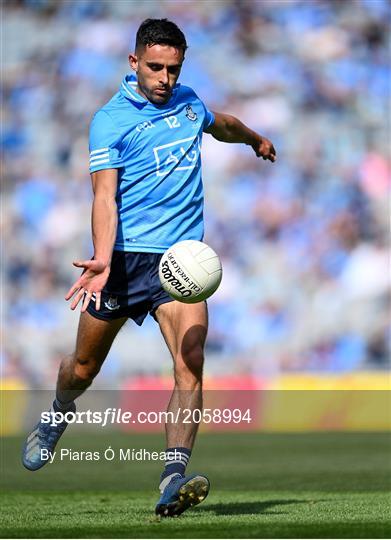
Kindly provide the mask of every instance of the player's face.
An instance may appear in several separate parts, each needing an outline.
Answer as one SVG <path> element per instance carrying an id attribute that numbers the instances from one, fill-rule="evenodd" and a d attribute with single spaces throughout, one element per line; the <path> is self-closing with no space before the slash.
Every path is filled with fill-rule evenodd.
<path id="1" fill-rule="evenodd" d="M 137 55 L 129 55 L 129 63 L 132 69 L 136 71 L 138 82 L 138 93 L 153 103 L 158 104 L 164 104 L 170 99 L 173 89 L 179 76 L 184 58 L 184 54 L 182 50 L 168 45 L 155 45 L 151 46 L 147 46 L 137 51 Z"/>

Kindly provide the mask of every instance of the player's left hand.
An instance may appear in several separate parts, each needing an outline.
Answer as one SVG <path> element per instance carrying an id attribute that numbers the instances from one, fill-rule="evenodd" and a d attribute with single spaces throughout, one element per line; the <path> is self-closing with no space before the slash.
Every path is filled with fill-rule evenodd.
<path id="1" fill-rule="evenodd" d="M 265 137 L 262 136 L 260 140 L 253 144 L 252 147 L 256 153 L 257 157 L 261 157 L 265 160 L 269 160 L 272 162 L 276 162 L 276 152 L 274 147 L 271 141 Z"/>

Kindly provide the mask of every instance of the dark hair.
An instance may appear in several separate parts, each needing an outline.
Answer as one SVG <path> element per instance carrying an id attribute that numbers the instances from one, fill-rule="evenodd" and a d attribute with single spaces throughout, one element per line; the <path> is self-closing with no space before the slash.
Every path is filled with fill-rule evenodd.
<path id="1" fill-rule="evenodd" d="M 183 33 L 176 24 L 166 19 L 147 19 L 142 22 L 137 32 L 136 39 L 136 50 L 142 46 L 163 45 L 169 45 L 181 49 L 184 53 L 187 48 L 187 45 L 185 37 Z"/>

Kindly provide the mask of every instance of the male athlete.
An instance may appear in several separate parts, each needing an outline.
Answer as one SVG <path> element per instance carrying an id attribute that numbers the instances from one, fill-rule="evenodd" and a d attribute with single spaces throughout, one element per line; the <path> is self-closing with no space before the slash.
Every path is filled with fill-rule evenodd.
<path id="1" fill-rule="evenodd" d="M 206 303 L 185 304 L 172 300 L 161 287 L 158 276 L 158 265 L 163 252 L 176 242 L 187 239 L 203 240 L 203 195 L 200 150 L 203 133 L 208 133 L 220 141 L 250 145 L 257 156 L 275 162 L 276 152 L 270 141 L 251 130 L 233 116 L 209 111 L 191 88 L 177 84 L 187 46 L 185 36 L 175 24 L 167 20 L 146 19 L 137 32 L 135 52 L 129 55 L 129 63 L 135 75 L 126 75 L 117 94 L 94 115 L 90 130 L 90 170 L 94 195 L 92 210 L 92 231 L 94 254 L 92 260 L 74 262 L 75 266 L 85 269 L 66 296 L 73 310 L 81 303 L 81 312 L 75 351 L 61 362 L 52 410 L 58 412 L 75 411 L 74 400 L 88 388 L 99 371 L 119 330 L 130 317 L 140 326 L 147 314 L 151 314 L 157 322 L 173 358 L 175 386 L 167 410 L 175 413 L 179 409 L 202 409 L 202 388 L 203 352 L 208 323 Z M 165 467 L 160 479 L 161 496 L 155 510 L 158 515 L 175 516 L 204 499 L 209 491 L 209 480 L 201 474 L 185 475 L 199 424 L 166 423 L 167 449 Z M 47 463 L 46 450 L 52 452 L 67 425 L 66 421 L 56 426 L 40 421 L 27 438 L 23 453 L 23 464 L 30 470 L 37 470 Z"/>

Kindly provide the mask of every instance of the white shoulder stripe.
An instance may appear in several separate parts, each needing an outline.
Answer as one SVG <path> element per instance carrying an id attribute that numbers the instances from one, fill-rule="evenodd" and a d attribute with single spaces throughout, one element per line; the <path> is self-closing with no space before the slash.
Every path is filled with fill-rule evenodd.
<path id="1" fill-rule="evenodd" d="M 109 156 L 109 152 L 107 152 L 102 154 L 101 154 L 97 156 L 90 158 L 90 162 L 91 164 L 96 161 L 104 158 L 108 158 Z"/>
<path id="2" fill-rule="evenodd" d="M 108 151 L 109 149 L 108 147 L 104 147 L 106 148 L 97 149 L 90 152 L 90 156 L 92 156 L 92 155 Z"/>
<path id="3" fill-rule="evenodd" d="M 101 159 L 103 160 L 99 160 L 92 163 L 90 165 L 91 168 L 95 166 L 95 165 L 104 164 L 102 163 L 107 163 L 111 160 L 109 159 Z"/>

